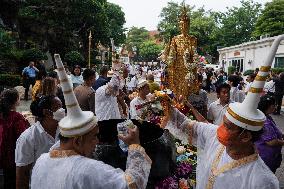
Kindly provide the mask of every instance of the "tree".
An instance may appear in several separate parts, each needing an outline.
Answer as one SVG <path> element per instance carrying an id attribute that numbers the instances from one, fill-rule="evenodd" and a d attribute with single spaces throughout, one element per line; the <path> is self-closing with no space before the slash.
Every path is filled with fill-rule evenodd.
<path id="1" fill-rule="evenodd" d="M 126 30 L 123 26 L 126 21 L 125 20 L 125 15 L 121 7 L 115 4 L 111 3 L 107 3 L 107 7 L 106 9 L 108 20 L 108 26 L 110 30 L 110 32 L 109 36 L 113 38 L 116 45 L 121 44 L 125 42 L 126 38 L 125 32 Z"/>
<path id="2" fill-rule="evenodd" d="M 129 51 L 133 51 L 133 49 L 136 49 L 135 56 L 133 60 L 136 61 L 141 61 L 142 59 L 142 57 L 140 55 L 140 48 L 142 44 L 146 41 L 150 40 L 149 32 L 143 27 L 140 28 L 136 27 L 131 27 L 127 34 L 126 43 L 126 49 Z"/>
<path id="3" fill-rule="evenodd" d="M 143 42 L 140 46 L 140 55 L 143 61 L 152 61 L 152 60 L 156 61 L 157 58 L 159 53 L 161 52 L 162 48 L 162 46 L 161 45 L 157 45 L 154 41 L 147 41 Z"/>
<path id="4" fill-rule="evenodd" d="M 25 40 L 31 40 L 35 42 L 44 49 L 48 50 L 52 53 L 59 52 L 64 54 L 73 49 L 78 49 L 79 41 L 83 42 L 85 49 L 87 49 L 87 44 L 89 31 L 93 30 L 93 38 L 96 40 L 101 40 L 107 37 L 107 32 L 105 32 L 107 28 L 107 24 L 105 21 L 107 18 L 104 7 L 105 0 L 91 1 L 93 0 L 75 1 L 51 0 L 42 1 L 44 0 L 27 0 L 22 5 L 19 11 L 21 34 L 21 38 Z"/>
<path id="5" fill-rule="evenodd" d="M 160 14 L 161 21 L 158 24 L 158 29 L 166 42 L 172 38 L 174 36 L 178 35 L 179 33 L 178 23 L 181 7 L 182 6 L 177 3 L 173 2 L 168 2 L 167 6 L 163 8 Z M 187 7 L 189 11 L 191 9 L 188 5 Z"/>
<path id="6" fill-rule="evenodd" d="M 221 13 L 215 14 L 218 25 L 220 26 L 216 36 L 219 40 L 219 46 L 230 46 L 240 44 L 244 42 L 250 41 L 252 36 L 252 33 L 254 30 L 257 19 L 260 14 L 261 8 L 261 4 L 255 2 L 251 0 L 243 0 L 241 1 L 241 5 L 240 7 L 236 7 L 228 8 L 226 12 L 225 13 Z"/>
<path id="7" fill-rule="evenodd" d="M 127 37 L 126 42 L 129 46 L 134 47 L 134 46 L 138 48 L 139 48 L 142 43 L 148 40 L 149 40 L 150 37 L 148 31 L 143 27 L 139 28 L 135 27 L 131 27 L 127 34 Z"/>
<path id="8" fill-rule="evenodd" d="M 200 54 L 212 54 L 216 53 L 216 46 L 212 46 L 211 44 L 215 44 L 214 41 L 214 36 L 216 36 L 211 34 L 218 28 L 215 21 L 215 17 L 213 16 L 213 12 L 209 11 L 205 11 L 203 7 L 196 10 L 195 11 L 195 7 L 191 7 L 187 5 L 188 15 L 190 17 L 190 21 L 189 34 L 197 37 Z M 158 29 L 166 42 L 174 36 L 180 34 L 178 23 L 179 23 L 179 17 L 181 13 L 181 5 L 173 2 L 169 2 L 167 6 L 163 8 L 160 15 L 161 19 L 158 25 Z"/>
<path id="9" fill-rule="evenodd" d="M 270 36 L 274 36 L 279 35 L 284 33 L 284 13 L 283 9 L 284 5 L 284 1 L 282 0 L 273 0 L 272 2 L 266 3 L 265 7 L 258 19 L 256 23 L 256 25 L 254 33 L 253 33 L 255 37 L 258 37 L 262 35 L 269 34 Z"/>
<path id="10" fill-rule="evenodd" d="M 76 65 L 85 66 L 84 63 L 85 63 L 84 60 L 83 56 L 78 52 L 76 51 L 72 51 L 67 53 L 66 54 L 64 58 L 64 62 L 65 61 L 67 62 L 69 66 L 74 67 Z"/>
<path id="11" fill-rule="evenodd" d="M 103 45 L 108 45 L 110 42 L 109 38 L 114 37 L 116 44 L 124 43 L 125 38 L 123 26 L 125 22 L 124 14 L 119 6 L 109 3 L 105 0 L 88 0 L 76 1 L 54 0 L 27 0 L 23 2 L 18 14 L 21 31 L 21 38 L 25 41 L 32 41 L 45 50 L 48 50 L 52 53 L 56 52 L 64 54 L 72 50 L 77 50 L 86 56 L 88 51 L 88 36 L 90 31 L 92 31 L 92 44 L 97 44 L 100 40 Z"/>

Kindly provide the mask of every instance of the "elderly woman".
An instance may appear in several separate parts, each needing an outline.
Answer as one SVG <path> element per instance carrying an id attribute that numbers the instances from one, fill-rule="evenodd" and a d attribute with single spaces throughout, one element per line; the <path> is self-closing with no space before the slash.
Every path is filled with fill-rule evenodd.
<path id="1" fill-rule="evenodd" d="M 265 163 L 271 170 L 274 174 L 275 173 L 277 168 L 280 166 L 282 159 L 281 151 L 282 147 L 284 144 L 283 135 L 270 115 L 272 113 L 275 111 L 275 98 L 271 96 L 267 95 L 263 95 L 265 96 L 262 96 L 258 105 L 258 109 L 262 111 L 266 116 L 266 120 L 264 125 L 263 132 L 259 139 L 255 143 L 256 146 L 262 159 Z"/>

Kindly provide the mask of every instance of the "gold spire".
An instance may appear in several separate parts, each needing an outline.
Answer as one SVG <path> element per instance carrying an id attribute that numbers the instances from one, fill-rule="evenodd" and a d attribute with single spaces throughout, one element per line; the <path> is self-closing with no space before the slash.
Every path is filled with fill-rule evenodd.
<path id="1" fill-rule="evenodd" d="M 188 10 L 186 7 L 185 2 L 183 1 L 181 9 L 180 20 L 179 18 L 180 22 L 182 21 L 188 25 L 188 24 L 190 20 L 187 14 Z"/>

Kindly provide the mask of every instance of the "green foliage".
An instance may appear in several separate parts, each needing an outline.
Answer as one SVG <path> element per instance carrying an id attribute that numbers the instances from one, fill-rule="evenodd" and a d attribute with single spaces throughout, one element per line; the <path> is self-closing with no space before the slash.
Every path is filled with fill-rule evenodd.
<path id="1" fill-rule="evenodd" d="M 125 39 L 123 25 L 125 22 L 124 14 L 119 6 L 109 3 L 105 0 L 64 1 L 60 0 L 48 0 L 44 1 L 40 0 L 26 0 L 21 4 L 18 15 L 19 18 L 20 28 L 22 32 L 20 37 L 25 41 L 31 40 L 35 42 L 37 47 L 38 46 L 52 54 L 56 52 L 64 55 L 72 50 L 77 50 L 81 52 L 88 52 L 88 40 L 89 32 L 92 31 L 92 44 L 97 44 L 99 40 L 104 45 L 110 44 L 109 39 L 110 37 L 114 38 L 116 45 L 123 43 Z M 79 41 L 83 45 L 79 46 Z M 87 53 L 85 55 L 87 58 Z"/>
<path id="2" fill-rule="evenodd" d="M 205 11 L 203 7 L 196 9 L 193 7 L 187 6 L 188 10 L 189 10 L 188 15 L 190 15 L 190 25 L 189 34 L 197 37 L 199 50 L 199 53 L 203 55 L 208 54 L 212 55 L 216 59 L 218 55 L 217 50 L 217 46 L 230 46 L 246 42 L 251 40 L 253 30 L 254 30 L 256 21 L 260 13 L 261 5 L 250 0 L 241 0 L 241 7 L 236 7 L 228 8 L 226 12 L 222 13 L 222 12 Z M 166 7 L 163 8 L 160 15 L 161 19 L 158 25 L 158 28 L 166 42 L 172 37 L 179 34 L 178 24 L 180 12 L 180 4 L 173 2 L 169 2 Z"/>
<path id="3" fill-rule="evenodd" d="M 13 87 L 17 86 L 21 84 L 21 76 L 19 75 L 4 74 L 0 74 L 0 86 L 8 86 Z"/>
<path id="4" fill-rule="evenodd" d="M 140 48 L 141 44 L 146 41 L 149 40 L 150 37 L 148 31 L 143 27 L 139 28 L 135 27 L 131 27 L 127 34 L 127 36 L 126 43 L 130 46 L 132 47 L 137 46 L 135 47 Z"/>
<path id="5" fill-rule="evenodd" d="M 224 13 L 219 13 L 215 15 L 217 21 L 220 26 L 219 30 L 217 34 L 216 38 L 220 40 L 218 45 L 221 46 L 230 46 L 239 44 L 253 40 L 252 36 L 252 32 L 254 31 L 256 21 L 260 14 L 261 8 L 261 4 L 255 2 L 251 0 L 243 0 L 241 1 L 241 5 L 240 7 L 236 7 L 228 8 L 226 12 Z"/>
<path id="6" fill-rule="evenodd" d="M 140 55 L 144 62 L 145 61 L 152 61 L 152 60 L 156 61 L 157 58 L 159 53 L 161 52 L 162 48 L 162 46 L 161 45 L 157 45 L 155 42 L 151 41 L 146 41 L 140 45 Z"/>
<path id="7" fill-rule="evenodd" d="M 110 32 L 109 36 L 113 38 L 116 45 L 117 44 L 121 44 L 125 42 L 126 38 L 126 36 L 124 32 L 126 31 L 125 28 L 122 27 L 126 21 L 125 20 L 125 15 L 121 7 L 115 4 L 111 3 L 107 3 L 106 9 L 106 13 L 108 18 L 108 27 L 110 31 Z"/>
<path id="8" fill-rule="evenodd" d="M 242 74 L 245 76 L 249 75 L 254 73 L 254 70 L 247 70 Z"/>
<path id="9" fill-rule="evenodd" d="M 229 75 L 233 74 L 236 70 L 236 67 L 232 66 L 229 66 L 228 69 L 228 75 Z"/>
<path id="10" fill-rule="evenodd" d="M 143 27 L 139 28 L 135 27 L 131 27 L 127 34 L 126 43 L 127 50 L 132 51 L 135 46 L 136 50 L 136 54 L 134 62 L 135 61 L 142 61 L 143 59 L 140 54 L 141 47 L 143 43 L 150 40 L 149 32 Z"/>
<path id="11" fill-rule="evenodd" d="M 272 72 L 278 74 L 279 74 L 283 72 L 284 72 L 284 68 L 271 68 Z"/>
<path id="12" fill-rule="evenodd" d="M 72 51 L 68 53 L 67 53 L 64 58 L 64 61 L 66 61 L 68 65 L 73 67 L 75 65 L 85 66 L 85 64 L 84 57 L 77 51 Z"/>
<path id="13" fill-rule="evenodd" d="M 254 33 L 254 37 L 258 37 L 262 35 L 269 34 L 270 36 L 274 36 L 279 35 L 284 33 L 284 13 L 283 9 L 284 5 L 284 1 L 282 0 L 274 0 L 271 2 L 266 3 L 265 7 L 257 21 L 256 26 Z"/>
<path id="14" fill-rule="evenodd" d="M 182 6 L 177 3 L 173 2 L 168 2 L 167 6 L 163 8 L 160 14 L 161 21 L 158 24 L 158 29 L 166 42 L 170 40 L 173 36 L 175 36 L 179 34 L 179 29 L 178 24 L 181 7 Z M 189 11 L 191 9 L 188 5 L 187 7 Z"/>
<path id="15" fill-rule="evenodd" d="M 33 61 L 47 60 L 47 57 L 42 51 L 38 49 L 32 48 L 33 49 L 28 49 L 23 52 L 22 57 L 22 61 L 26 62 Z"/>

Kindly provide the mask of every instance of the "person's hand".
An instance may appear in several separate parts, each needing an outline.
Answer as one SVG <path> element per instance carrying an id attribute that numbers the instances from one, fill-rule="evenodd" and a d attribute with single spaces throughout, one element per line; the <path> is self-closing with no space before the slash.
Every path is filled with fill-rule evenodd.
<path id="1" fill-rule="evenodd" d="M 128 134 L 124 136 L 125 135 L 118 135 L 118 138 L 128 145 L 135 144 L 140 144 L 139 133 L 138 127 L 136 126 L 133 128 L 128 128 Z"/>

